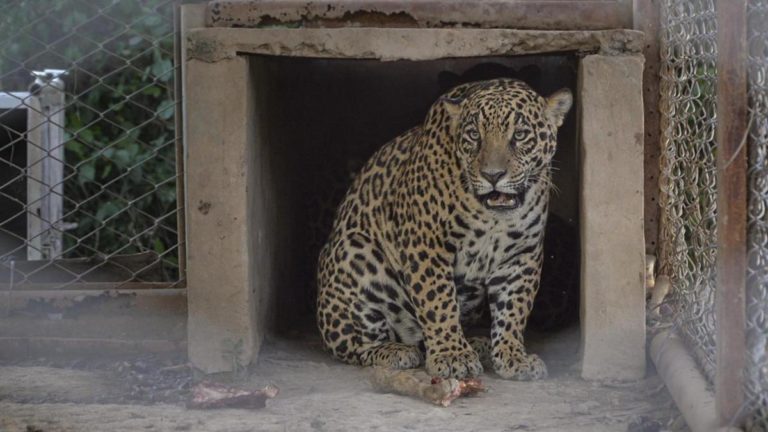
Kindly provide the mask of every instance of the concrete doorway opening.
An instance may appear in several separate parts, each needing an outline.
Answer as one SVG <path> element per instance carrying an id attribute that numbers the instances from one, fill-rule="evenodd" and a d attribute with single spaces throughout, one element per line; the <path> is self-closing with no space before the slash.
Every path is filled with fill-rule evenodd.
<path id="1" fill-rule="evenodd" d="M 232 369 L 222 346 L 239 345 L 238 363 L 253 364 L 266 336 L 301 333 L 313 327 L 314 273 L 317 251 L 325 239 L 335 206 L 355 172 L 378 147 L 421 121 L 429 105 L 446 89 L 461 82 L 501 76 L 522 78 L 544 95 L 566 86 L 576 91 L 577 105 L 559 139 L 557 183 L 562 192 L 554 198 L 551 213 L 577 229 L 572 238 L 579 260 L 569 265 L 558 263 L 544 274 L 577 281 L 580 301 L 580 329 L 573 353 L 583 377 L 628 379 L 642 376 L 645 371 L 643 197 L 642 137 L 642 63 L 635 33 L 628 31 L 521 31 L 501 29 L 295 28 L 209 28 L 201 17 L 183 13 L 184 92 L 188 220 L 189 353 L 194 365 L 207 373 Z"/>
<path id="2" fill-rule="evenodd" d="M 254 56 L 250 59 L 255 88 L 257 128 L 264 131 L 265 139 L 256 144 L 266 146 L 264 153 L 274 174 L 272 203 L 280 217 L 270 233 L 277 259 L 274 287 L 268 331 L 277 334 L 314 327 L 315 270 L 318 254 L 330 231 L 336 209 L 353 178 L 370 156 L 381 146 L 401 133 L 421 123 L 431 103 L 451 87 L 465 82 L 502 77 L 517 78 L 528 82 L 541 94 L 549 94 L 561 88 L 576 90 L 576 59 L 569 55 L 531 56 L 384 62 L 373 60 L 318 59 L 265 56 Z M 550 329 L 578 322 L 578 195 L 579 173 L 576 116 L 571 114 L 561 130 L 554 173 L 557 190 L 551 201 L 550 234 L 547 238 L 547 272 L 539 306 L 532 320 L 533 327 Z"/>

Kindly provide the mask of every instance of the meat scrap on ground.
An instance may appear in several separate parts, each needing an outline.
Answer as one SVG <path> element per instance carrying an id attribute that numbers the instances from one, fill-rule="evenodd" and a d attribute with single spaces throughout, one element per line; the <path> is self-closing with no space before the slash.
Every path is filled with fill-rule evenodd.
<path id="1" fill-rule="evenodd" d="M 452 401 L 461 396 L 470 396 L 487 390 L 479 379 L 475 378 L 459 380 L 452 378 L 447 379 L 433 378 L 421 370 L 394 370 L 383 368 L 374 368 L 371 378 L 371 382 L 374 388 L 383 392 L 395 393 L 419 398 L 440 406 L 446 407 L 450 405 Z"/>
<path id="2" fill-rule="evenodd" d="M 206 381 L 202 381 L 192 388 L 192 392 L 193 398 L 187 403 L 187 408 L 194 409 L 235 408 L 264 408 L 266 405 L 266 400 L 276 397 L 280 390 L 275 385 L 269 385 L 259 390 L 245 390 L 232 387 L 223 384 Z"/>

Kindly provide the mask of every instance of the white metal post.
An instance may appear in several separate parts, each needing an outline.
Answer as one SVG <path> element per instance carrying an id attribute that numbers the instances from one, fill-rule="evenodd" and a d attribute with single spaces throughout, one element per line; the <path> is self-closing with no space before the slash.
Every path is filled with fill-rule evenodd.
<path id="1" fill-rule="evenodd" d="M 62 239 L 63 191 L 65 98 L 64 83 L 61 78 L 66 72 L 62 70 L 47 69 L 31 72 L 35 79 L 30 91 L 31 96 L 28 103 L 27 167 L 27 260 L 51 260 L 59 257 L 62 251 Z"/>

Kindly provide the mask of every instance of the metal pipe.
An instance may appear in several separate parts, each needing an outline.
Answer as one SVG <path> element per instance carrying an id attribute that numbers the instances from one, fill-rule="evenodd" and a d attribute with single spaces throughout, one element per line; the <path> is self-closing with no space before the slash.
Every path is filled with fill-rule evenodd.
<path id="1" fill-rule="evenodd" d="M 689 354 L 682 340 L 672 331 L 663 331 L 655 336 L 651 343 L 650 354 L 659 374 L 692 432 L 735 432 L 741 430 L 736 428 L 720 428 L 714 396 L 694 360 Z"/>

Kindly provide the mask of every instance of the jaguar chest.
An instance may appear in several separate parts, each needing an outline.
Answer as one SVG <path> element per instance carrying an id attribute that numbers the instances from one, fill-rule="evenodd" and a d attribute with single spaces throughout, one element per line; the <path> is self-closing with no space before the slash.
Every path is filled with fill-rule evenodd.
<path id="1" fill-rule="evenodd" d="M 497 221 L 474 224 L 467 229 L 463 238 L 458 242 L 454 262 L 454 276 L 457 282 L 478 286 L 484 285 L 486 281 L 501 271 L 506 272 L 513 263 L 515 256 L 522 252 L 536 246 L 540 241 L 543 217 L 532 212 L 528 212 L 525 217 L 518 220 L 505 222 Z"/>
<path id="2" fill-rule="evenodd" d="M 505 226 L 498 224 L 490 224 L 480 227 L 473 227 L 459 243 L 454 262 L 454 275 L 463 281 L 473 284 L 482 284 L 487 277 L 491 274 L 494 268 L 504 257 L 504 250 L 509 248 L 511 239 L 507 238 Z"/>

